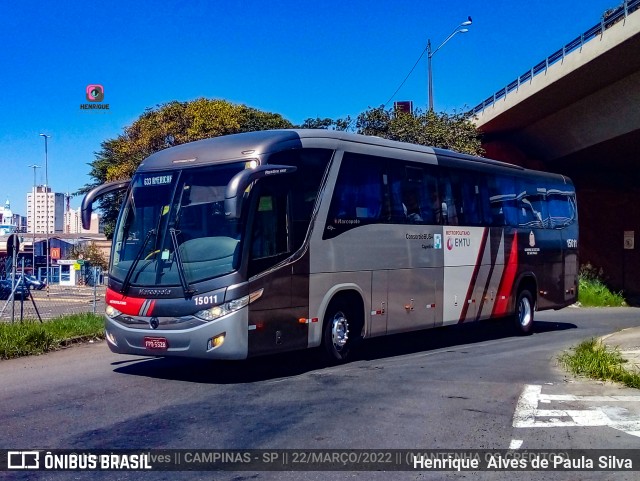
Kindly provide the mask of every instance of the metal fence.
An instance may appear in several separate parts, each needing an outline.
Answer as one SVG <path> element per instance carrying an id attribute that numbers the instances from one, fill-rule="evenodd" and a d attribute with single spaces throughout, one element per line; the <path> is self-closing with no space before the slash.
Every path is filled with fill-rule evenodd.
<path id="1" fill-rule="evenodd" d="M 583 45 L 597 37 L 604 35 L 606 29 L 610 28 L 614 24 L 622 20 L 626 19 L 627 16 L 640 8 L 640 0 L 625 0 L 620 6 L 605 13 L 600 23 L 592 27 L 578 37 L 571 41 L 507 85 L 469 111 L 469 115 L 475 115 L 481 112 L 486 108 L 496 103 L 498 100 L 503 99 L 511 92 L 518 89 L 523 84 L 529 82 L 537 75 L 545 73 L 550 66 L 562 60 L 570 53 L 581 49 Z"/>
<path id="2" fill-rule="evenodd" d="M 31 290 L 30 295 L 23 299 L 10 299 L 0 301 L 0 322 L 14 322 L 39 320 L 45 321 L 71 314 L 94 313 L 99 315 L 104 312 L 105 306 L 104 300 L 106 287 L 102 285 L 92 286 L 75 286 L 71 287 L 55 285 L 50 285 L 48 289 L 36 290 Z"/>

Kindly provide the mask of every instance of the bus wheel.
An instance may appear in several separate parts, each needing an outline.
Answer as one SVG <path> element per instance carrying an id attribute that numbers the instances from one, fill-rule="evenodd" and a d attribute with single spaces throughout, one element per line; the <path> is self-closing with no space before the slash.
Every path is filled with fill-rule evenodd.
<path id="1" fill-rule="evenodd" d="M 355 341 L 358 336 L 355 320 L 351 312 L 342 305 L 337 304 L 330 306 L 325 317 L 323 329 L 323 345 L 325 353 L 329 361 L 334 362 L 344 362 L 347 358 Z"/>
<path id="2" fill-rule="evenodd" d="M 528 290 L 524 289 L 518 293 L 515 317 L 515 327 L 517 328 L 518 332 L 524 335 L 530 334 L 533 326 L 534 318 L 534 307 L 533 296 Z"/>

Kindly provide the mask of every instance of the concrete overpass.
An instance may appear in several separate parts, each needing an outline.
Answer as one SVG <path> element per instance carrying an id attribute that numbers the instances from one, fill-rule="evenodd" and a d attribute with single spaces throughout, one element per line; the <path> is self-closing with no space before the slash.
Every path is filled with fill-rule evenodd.
<path id="1" fill-rule="evenodd" d="M 598 24 L 566 45 L 473 109 L 477 125 L 484 134 L 483 144 L 488 157 L 530 167 L 559 172 L 570 176 L 577 186 L 581 229 L 580 261 L 603 269 L 603 276 L 614 289 L 623 290 L 628 296 L 640 299 L 640 0 L 630 0 L 612 12 Z M 635 239 L 635 248 L 629 249 L 629 238 Z"/>

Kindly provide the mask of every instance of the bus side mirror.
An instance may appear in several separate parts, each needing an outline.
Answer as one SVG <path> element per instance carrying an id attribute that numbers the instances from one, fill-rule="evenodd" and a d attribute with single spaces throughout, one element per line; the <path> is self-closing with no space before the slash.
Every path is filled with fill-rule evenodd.
<path id="1" fill-rule="evenodd" d="M 95 200 L 109 193 L 126 189 L 130 183 L 130 179 L 123 181 L 119 181 L 109 182 L 96 187 L 87 193 L 83 199 L 81 206 L 81 215 L 82 225 L 84 229 L 89 229 L 91 223 L 92 205 Z"/>
<path id="2" fill-rule="evenodd" d="M 224 204 L 225 216 L 228 219 L 240 219 L 242 211 L 242 203 L 243 195 L 247 188 L 255 181 L 265 177 L 269 177 L 277 175 L 291 174 L 297 170 L 296 166 L 276 165 L 270 165 L 266 164 L 253 169 L 246 169 L 240 172 L 233 177 L 226 187 Z"/>

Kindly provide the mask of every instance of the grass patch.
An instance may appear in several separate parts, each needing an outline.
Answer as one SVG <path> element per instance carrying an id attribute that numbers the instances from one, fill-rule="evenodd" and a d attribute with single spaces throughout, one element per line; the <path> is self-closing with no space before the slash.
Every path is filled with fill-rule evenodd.
<path id="1" fill-rule="evenodd" d="M 599 271 L 589 264 L 584 265 L 580 268 L 579 279 L 578 300 L 582 306 L 589 307 L 618 307 L 627 305 L 621 293 L 617 293 L 610 290 L 601 279 L 602 277 L 602 270 Z"/>
<path id="2" fill-rule="evenodd" d="M 577 375 L 585 376 L 596 380 L 611 381 L 621 383 L 629 387 L 640 389 L 640 372 L 634 371 L 629 371 L 624 368 L 626 362 L 621 355 L 618 349 L 610 348 L 605 345 L 599 339 L 594 338 L 581 342 L 577 347 L 572 348 L 570 352 L 563 353 L 559 358 L 559 362 L 565 366 L 568 370 Z"/>
<path id="3" fill-rule="evenodd" d="M 16 323 L 0 323 L 0 359 L 8 359 L 28 355 L 39 354 L 58 349 L 65 345 L 83 340 L 104 338 L 104 322 L 101 316 L 86 313 L 62 317 L 42 323 L 35 321 Z"/>

